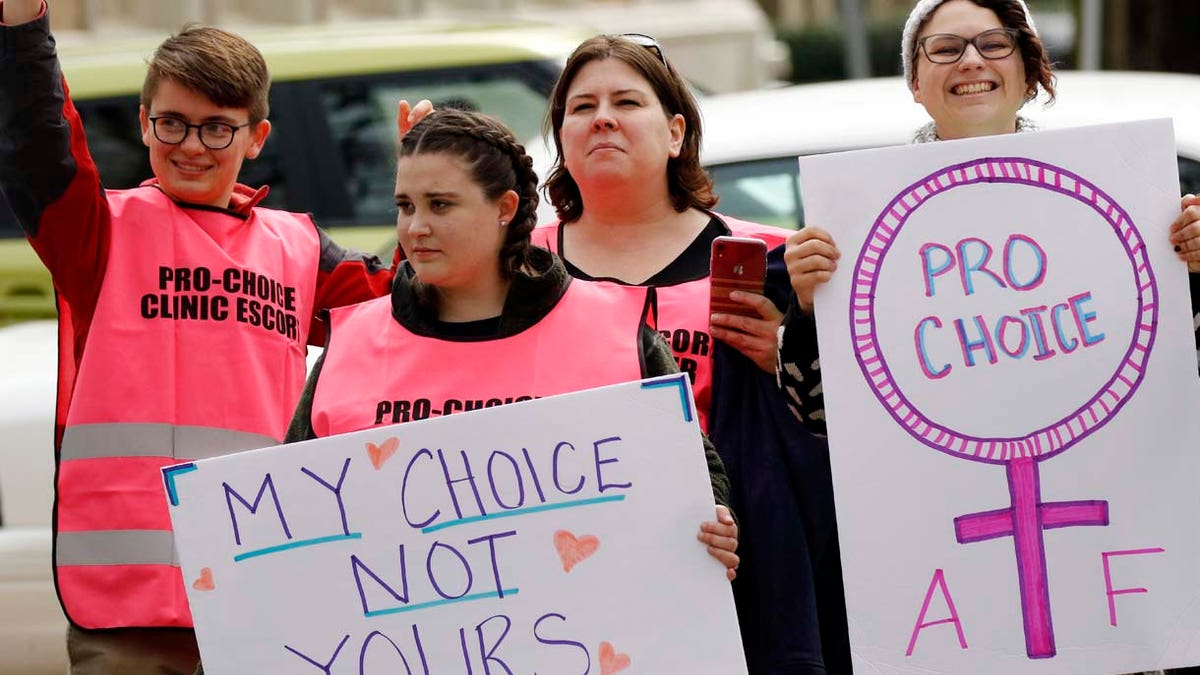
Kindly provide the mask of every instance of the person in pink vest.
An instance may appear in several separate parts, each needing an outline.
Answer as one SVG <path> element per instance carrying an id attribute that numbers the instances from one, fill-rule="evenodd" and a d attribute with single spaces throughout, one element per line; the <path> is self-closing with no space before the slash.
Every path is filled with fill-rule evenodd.
<path id="1" fill-rule="evenodd" d="M 160 479 L 162 466 L 279 443 L 304 384 L 306 343 L 320 340 L 324 330 L 312 319 L 317 310 L 386 295 L 393 274 L 375 258 L 340 249 L 307 216 L 260 207 L 268 188 L 252 189 L 236 182 L 243 161 L 257 156 L 269 136 L 267 67 L 258 51 L 242 38 L 213 28 L 189 28 L 166 40 L 151 57 L 141 99 L 141 132 L 155 177 L 134 190 L 104 190 L 60 70 L 43 0 L 6 0 L 0 8 L 0 183 L 33 247 L 52 274 L 58 297 L 60 339 L 54 558 L 57 591 L 70 624 L 67 643 L 72 673 L 191 673 L 198 654 Z"/>
<path id="2" fill-rule="evenodd" d="M 832 512 L 827 449 L 793 420 L 774 382 L 776 335 L 791 297 L 780 249 L 790 231 L 726 217 L 711 210 L 718 202 L 710 179 L 700 163 L 701 116 L 689 88 L 651 36 L 629 34 L 596 36 L 581 43 L 570 56 L 553 92 L 545 129 L 555 141 L 557 160 L 545 184 L 560 219 L 535 230 L 533 241 L 561 255 L 571 276 L 656 289 L 659 304 L 658 327 L 667 338 L 681 368 L 691 376 L 702 422 L 720 453 L 730 477 L 732 507 L 739 515 L 741 568 L 734 589 L 745 652 L 751 673 L 825 673 L 822 640 L 844 644 L 844 618 L 835 615 L 827 627 L 818 623 L 819 599 L 813 570 L 837 553 L 827 554 L 832 535 L 826 513 Z M 758 318 L 710 313 L 710 247 L 715 238 L 726 234 L 762 239 L 770 250 L 767 295 L 739 292 L 731 298 L 751 308 Z M 823 587 L 835 607 L 841 604 L 841 588 Z"/>
<path id="3" fill-rule="evenodd" d="M 398 154 L 396 185 L 398 236 L 405 259 L 397 271 L 391 295 L 331 311 L 328 346 L 312 370 L 287 434 L 289 442 L 326 436 L 679 372 L 664 340 L 649 325 L 654 313 L 653 295 L 645 289 L 571 279 L 559 258 L 529 242 L 536 218 L 538 180 L 526 151 L 502 122 L 481 113 L 447 109 L 432 112 L 402 137 Z M 719 456 L 706 438 L 705 449 L 716 506 L 716 520 L 703 523 L 697 536 L 733 580 L 738 565 L 736 525 L 728 508 L 728 483 Z M 380 407 L 379 401 L 406 401 L 413 405 Z"/>

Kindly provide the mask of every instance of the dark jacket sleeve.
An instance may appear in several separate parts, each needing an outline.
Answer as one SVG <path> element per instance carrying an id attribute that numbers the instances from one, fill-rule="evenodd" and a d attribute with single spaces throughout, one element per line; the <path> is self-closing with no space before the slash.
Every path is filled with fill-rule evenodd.
<path id="1" fill-rule="evenodd" d="M 316 438 L 311 421 L 313 395 L 323 366 L 326 353 L 323 352 L 318 358 L 310 372 L 298 403 L 284 438 L 284 443 L 292 443 Z"/>
<path id="2" fill-rule="evenodd" d="M 733 488 L 731 499 L 740 516 L 738 553 L 742 563 L 733 590 L 750 673 L 782 673 L 810 675 L 848 673 L 849 654 L 828 449 L 825 440 L 809 433 L 789 410 L 775 378 L 725 342 L 714 343 L 713 393 L 708 432 L 720 451 Z M 781 310 L 795 305 L 780 247 L 769 253 L 766 294 Z"/>
<path id="3" fill-rule="evenodd" d="M 52 275 L 58 295 L 70 306 L 75 321 L 86 325 L 92 314 L 106 263 L 110 231 L 109 210 L 94 162 L 88 152 L 81 121 L 71 101 L 56 55 L 55 42 L 49 31 L 48 14 L 25 24 L 0 27 L 0 186 L 32 245 Z"/>
<path id="4" fill-rule="evenodd" d="M 815 321 L 812 315 L 801 310 L 792 287 L 784 258 L 785 246 L 781 245 L 768 252 L 765 292 L 786 316 L 780 330 L 776 369 L 776 385 L 782 393 L 788 408 L 810 433 L 822 436 L 826 435 L 824 406 Z"/>
<path id="5" fill-rule="evenodd" d="M 777 365 L 777 383 L 792 414 L 812 433 L 822 436 L 827 434 L 815 319 L 812 315 L 803 311 L 794 300 L 786 315 L 781 331 Z"/>
<path id="6" fill-rule="evenodd" d="M 643 371 L 643 377 L 654 377 L 673 374 L 680 372 L 669 346 L 659 332 L 643 324 L 640 337 Z M 730 483 L 720 456 L 712 442 L 707 435 L 701 434 L 715 502 L 719 505 L 730 507 Z"/>

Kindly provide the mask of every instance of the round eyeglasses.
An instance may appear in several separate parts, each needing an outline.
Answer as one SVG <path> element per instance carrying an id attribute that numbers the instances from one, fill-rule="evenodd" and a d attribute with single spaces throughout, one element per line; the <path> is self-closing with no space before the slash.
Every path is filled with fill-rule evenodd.
<path id="1" fill-rule="evenodd" d="M 200 142 L 207 148 L 213 150 L 223 150 L 231 145 L 238 130 L 250 126 L 250 122 L 240 125 L 235 125 L 223 122 L 206 122 L 199 124 L 191 124 L 175 117 L 165 116 L 157 116 L 148 118 L 152 124 L 154 135 L 160 142 L 171 145 L 178 145 L 183 143 L 191 129 L 196 129 Z"/>
<path id="2" fill-rule="evenodd" d="M 982 32 L 969 39 L 955 34 L 936 34 L 927 36 L 919 40 L 919 46 L 929 61 L 940 64 L 949 64 L 958 62 L 964 55 L 968 44 L 974 45 L 978 54 L 985 59 L 994 60 L 1006 58 L 1014 52 L 1017 46 L 1018 30 L 1010 28 L 998 28 Z"/>

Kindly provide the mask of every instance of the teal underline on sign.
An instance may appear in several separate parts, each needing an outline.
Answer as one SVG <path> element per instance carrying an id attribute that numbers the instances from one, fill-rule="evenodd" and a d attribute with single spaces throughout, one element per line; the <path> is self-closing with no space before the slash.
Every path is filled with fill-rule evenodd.
<path id="1" fill-rule="evenodd" d="M 361 533 L 342 534 L 297 541 L 247 552 L 235 556 L 233 561 L 238 562 L 251 558 L 269 555 L 293 549 L 347 540 L 363 538 Z"/>
<path id="2" fill-rule="evenodd" d="M 370 618 L 430 608 L 450 604 L 501 597 L 501 592 L 491 592 L 468 595 L 462 597 L 445 599 L 413 605 L 407 605 L 399 607 L 381 610 L 369 611 L 365 613 L 365 618 Z M 503 590 L 503 596 L 516 595 L 520 589 L 513 588 Z"/>
<path id="3" fill-rule="evenodd" d="M 469 517 L 429 526 L 422 528 L 422 533 L 429 533 L 451 527 L 487 520 L 492 520 L 523 515 L 532 513 L 576 507 L 625 500 L 625 495 L 592 498 L 537 506 L 500 512 L 491 514 Z"/>

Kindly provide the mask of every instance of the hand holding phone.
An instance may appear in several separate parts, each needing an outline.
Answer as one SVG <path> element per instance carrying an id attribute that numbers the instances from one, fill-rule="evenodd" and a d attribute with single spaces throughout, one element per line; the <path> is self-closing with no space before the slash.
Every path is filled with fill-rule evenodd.
<path id="1" fill-rule="evenodd" d="M 753 307 L 729 300 L 729 293 L 735 290 L 763 294 L 765 281 L 767 248 L 765 242 L 752 238 L 720 236 L 713 240 L 711 252 L 710 273 L 710 312 L 740 315 L 755 318 L 761 318 Z"/>

